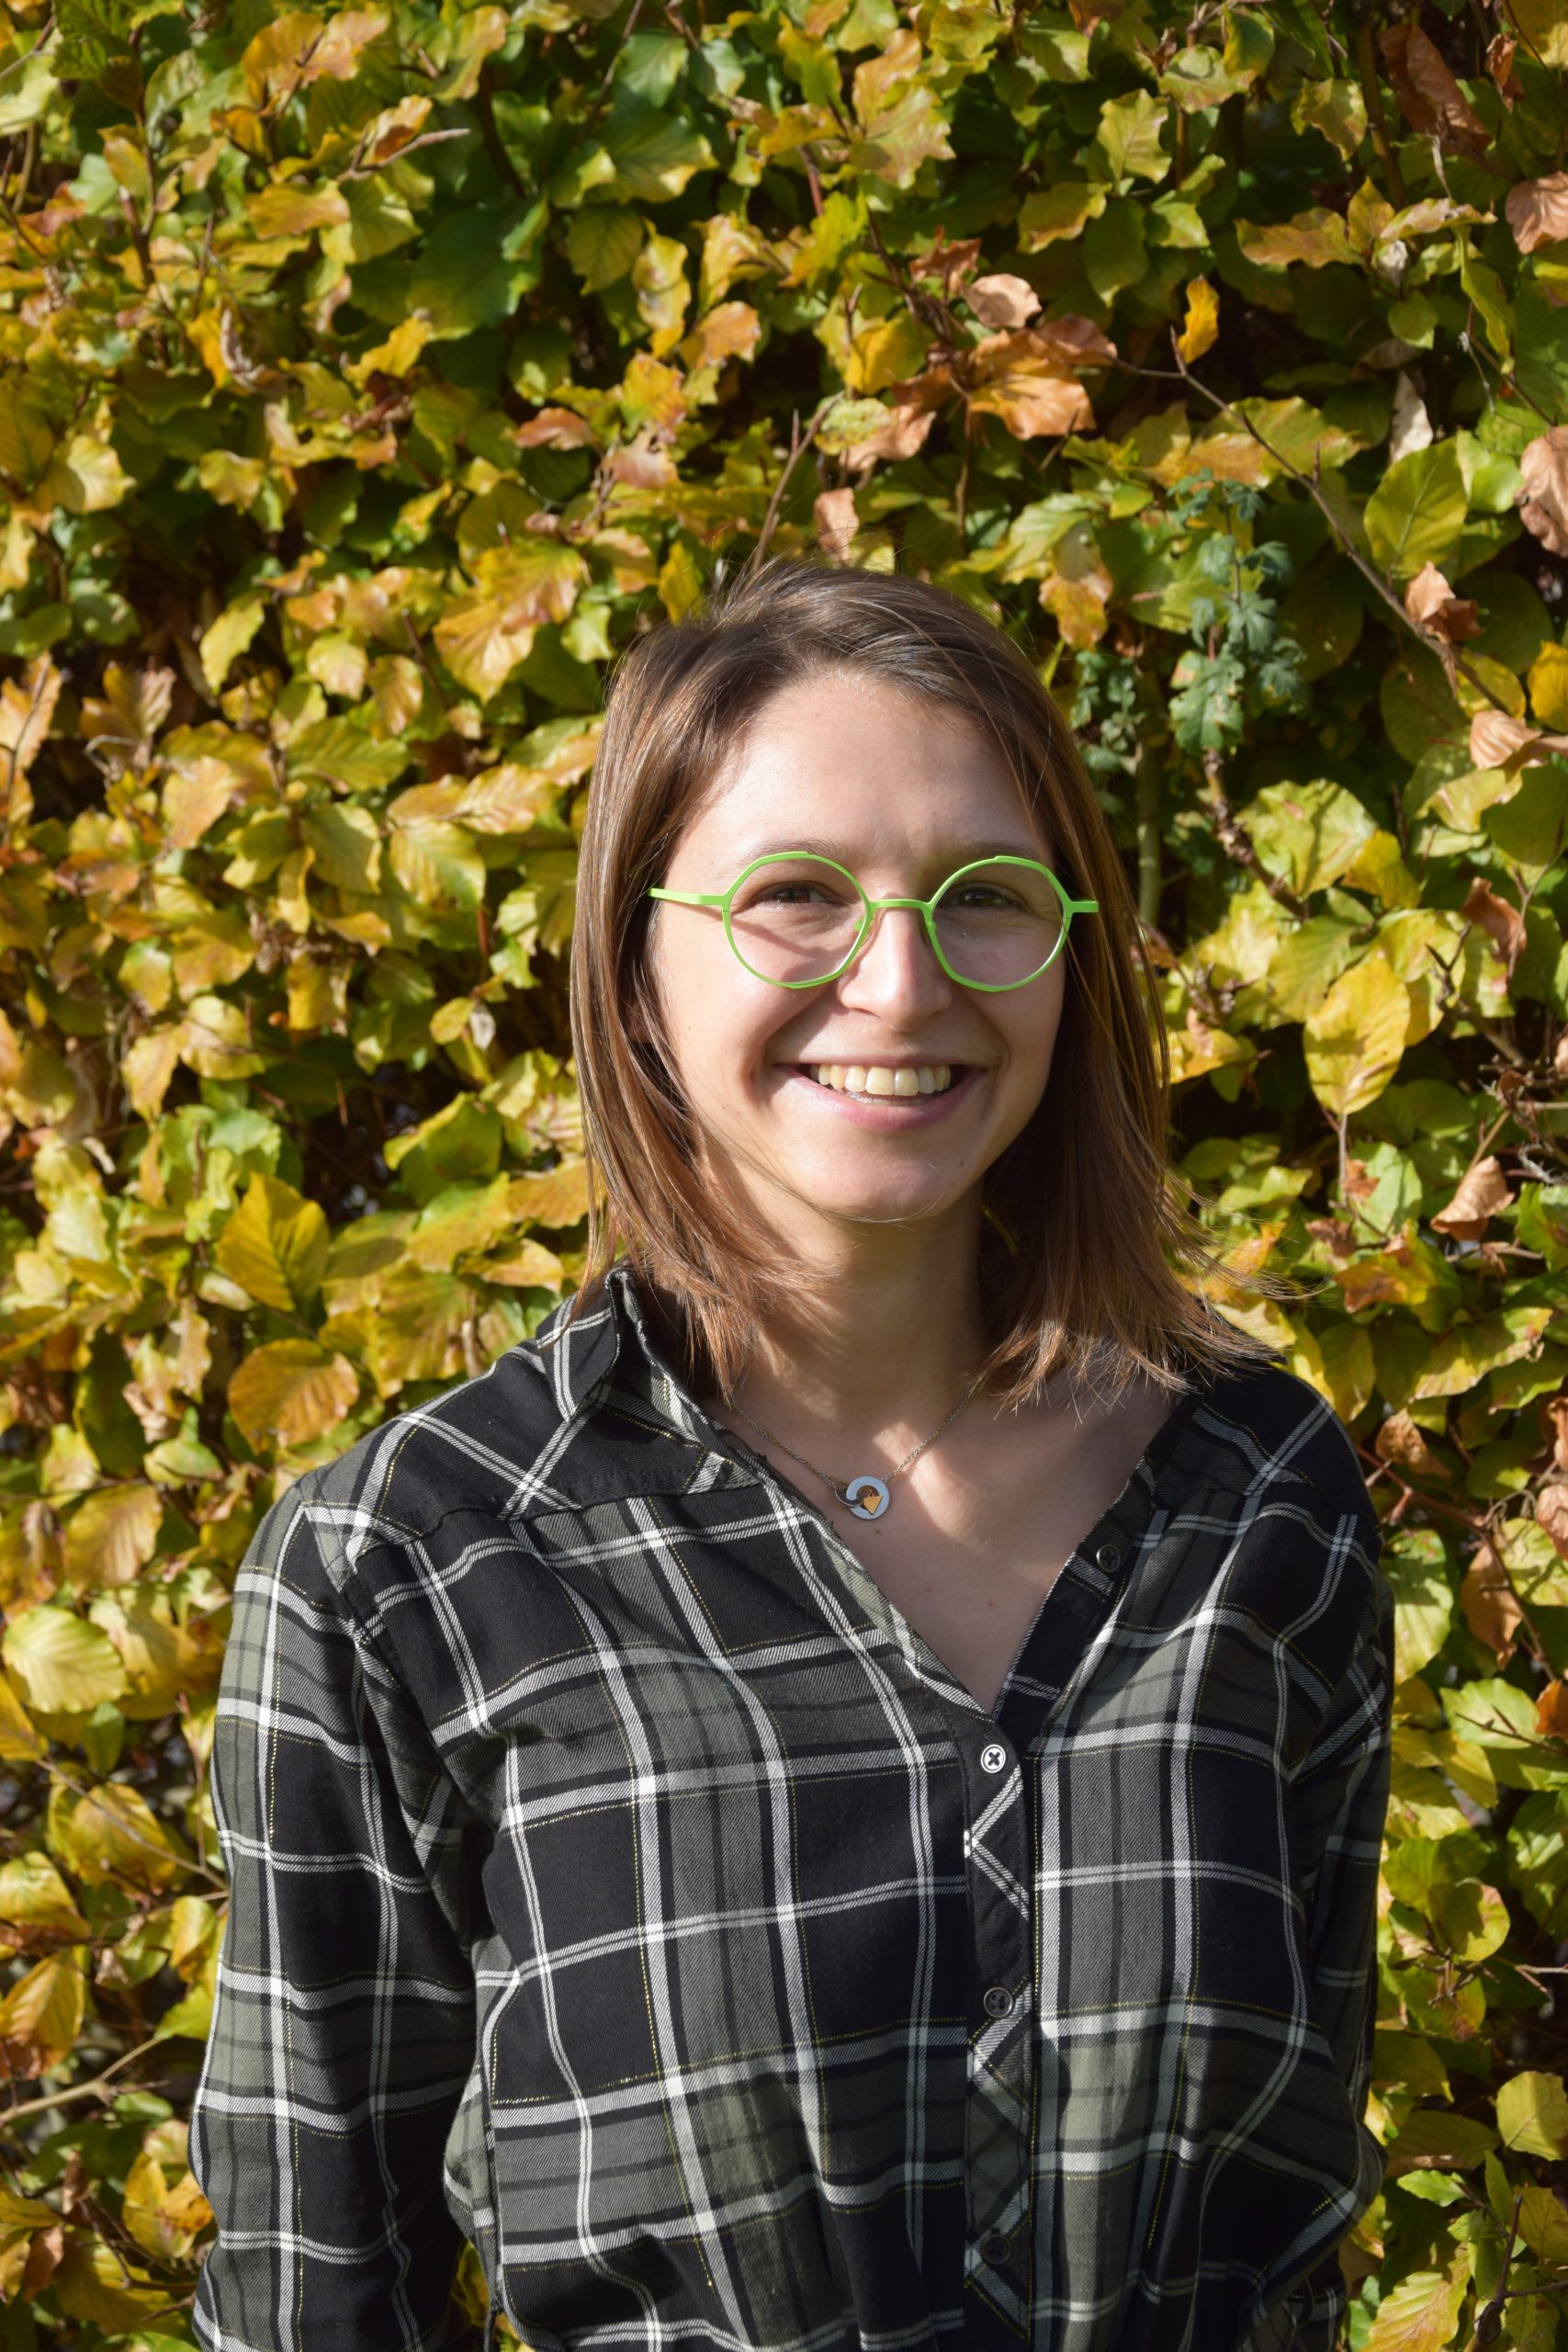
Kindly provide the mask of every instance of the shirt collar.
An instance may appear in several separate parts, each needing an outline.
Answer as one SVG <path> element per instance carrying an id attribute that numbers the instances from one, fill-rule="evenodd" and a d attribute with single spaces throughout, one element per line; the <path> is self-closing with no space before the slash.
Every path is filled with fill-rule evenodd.
<path id="1" fill-rule="evenodd" d="M 655 1334 L 648 1307 L 628 1265 L 621 1261 L 608 1271 L 592 1303 L 570 1318 L 565 1302 L 540 1326 L 534 1338 L 551 1379 L 557 1408 L 564 1420 L 584 1418 L 615 1393 L 637 1400 L 682 1436 L 715 1457 L 706 1484 L 720 1466 L 752 1480 L 760 1475 L 749 1453 L 729 1451 L 736 1442 L 705 1415 L 669 1362 Z"/>

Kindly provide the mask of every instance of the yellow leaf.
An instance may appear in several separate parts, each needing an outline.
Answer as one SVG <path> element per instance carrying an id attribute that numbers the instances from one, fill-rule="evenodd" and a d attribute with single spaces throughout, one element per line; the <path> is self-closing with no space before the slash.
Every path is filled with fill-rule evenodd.
<path id="1" fill-rule="evenodd" d="M 42 1851 L 34 1849 L 0 1865 L 0 1948 L 45 1951 L 58 1943 L 80 1943 L 89 1936 L 92 1930 L 77 1910 L 63 1880 Z"/>
<path id="2" fill-rule="evenodd" d="M 1306 1065 L 1314 1093 L 1332 1117 L 1344 1118 L 1377 1099 L 1393 1078 L 1403 1054 L 1409 1020 L 1409 995 L 1381 953 L 1373 951 L 1341 975 L 1303 1026 Z"/>
<path id="3" fill-rule="evenodd" d="M 1505 2145 L 1554 2162 L 1568 2152 L 1568 2091 L 1558 2075 L 1532 2071 L 1517 2075 L 1499 2087 L 1495 2103 L 1498 2129 Z"/>
<path id="4" fill-rule="evenodd" d="M 655 357 L 661 357 L 682 339 L 691 290 L 686 272 L 686 249 L 679 238 L 661 235 L 646 223 L 649 233 L 630 269 L 639 315 L 651 333 L 651 348 Z"/>
<path id="5" fill-rule="evenodd" d="M 78 1589 L 92 1585 L 121 1585 L 132 1580 L 140 1568 L 153 1556 L 164 1508 L 162 1497 L 150 1486 L 137 1484 L 96 1491 L 79 1505 L 65 1526 L 64 1551 L 67 1574 Z"/>
<path id="6" fill-rule="evenodd" d="M 122 2211 L 126 2228 L 139 2245 L 151 2255 L 164 2260 L 179 2259 L 188 2254 L 197 2235 L 212 2222 L 212 2211 L 188 2168 L 170 2180 L 155 2155 L 144 2148 L 133 2162 L 126 2178 Z"/>
<path id="7" fill-rule="evenodd" d="M 46 1742 L 31 1723 L 9 1682 L 0 1676 L 0 1762 L 20 1762 L 35 1760 L 45 1752 Z"/>
<path id="8" fill-rule="evenodd" d="M 1206 278 L 1199 277 L 1188 285 L 1185 322 L 1178 343 L 1182 360 L 1190 364 L 1212 348 L 1218 336 L 1218 300 L 1213 288 Z"/>
<path id="9" fill-rule="evenodd" d="M 1541 648 L 1529 672 L 1528 680 L 1532 713 L 1537 719 L 1553 730 L 1568 728 L 1568 649 L 1550 639 Z"/>
<path id="10" fill-rule="evenodd" d="M 85 2017 L 85 1989 L 83 1969 L 75 1951 L 40 1961 L 13 1985 L 0 2007 L 0 2047 L 12 2072 L 23 2077 L 36 2076 L 59 2065 L 73 2048 Z"/>
<path id="11" fill-rule="evenodd" d="M 28 1705 L 43 1714 L 85 1713 L 122 1695 L 126 1686 L 125 1669 L 116 1651 L 99 1629 L 59 1607 L 43 1604 L 12 1619 L 5 1633 L 4 1661 Z"/>
<path id="12" fill-rule="evenodd" d="M 168 1830 L 161 1824 L 139 1792 L 117 1781 L 105 1781 L 81 1794 L 61 1787 L 55 1791 L 49 1811 L 50 1846 L 73 1872 L 90 1886 L 122 1881 L 145 1889 L 161 1889 L 173 1880 L 184 1858 Z"/>
<path id="13" fill-rule="evenodd" d="M 1454 2259 L 1447 2272 L 1417 2270 L 1407 2275 L 1385 2295 L 1362 2346 L 1362 2352 L 1445 2352 L 1454 2336 L 1468 2282 L 1468 2266 L 1462 2253 Z"/>
<path id="14" fill-rule="evenodd" d="M 86 2322 L 117 2336 L 144 2325 L 152 2314 L 167 2312 L 171 2303 L 167 2290 L 142 2284 L 143 2274 L 133 2273 L 107 2244 L 73 2233 L 68 2237 L 62 2260 L 49 2283 L 67 2316 Z"/>
<path id="15" fill-rule="evenodd" d="M 261 1304 L 288 1315 L 307 1308 L 320 1287 L 331 1242 L 323 1211 L 286 1183 L 259 1172 L 220 1235 L 214 1255 L 220 1269 Z"/>
<path id="16" fill-rule="evenodd" d="M 229 1404 L 247 1442 L 258 1452 L 307 1443 L 332 1429 L 351 1410 L 358 1396 L 358 1379 L 349 1361 L 304 1339 L 288 1339 L 264 1346 L 245 1357 L 230 1382 Z"/>

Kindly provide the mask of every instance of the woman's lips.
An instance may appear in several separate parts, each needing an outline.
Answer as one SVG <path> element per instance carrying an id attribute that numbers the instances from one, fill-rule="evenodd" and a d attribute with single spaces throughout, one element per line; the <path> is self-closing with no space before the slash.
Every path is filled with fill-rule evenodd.
<path id="1" fill-rule="evenodd" d="M 986 1073 L 973 1066 L 932 1064 L 922 1066 L 931 1069 L 946 1069 L 950 1080 L 942 1090 L 900 1095 L 853 1091 L 820 1083 L 813 1072 L 825 1067 L 854 1069 L 860 1066 L 813 1064 L 786 1067 L 785 1077 L 790 1089 L 798 1089 L 829 1114 L 874 1131 L 891 1132 L 937 1124 L 950 1116 L 967 1098 Z"/>

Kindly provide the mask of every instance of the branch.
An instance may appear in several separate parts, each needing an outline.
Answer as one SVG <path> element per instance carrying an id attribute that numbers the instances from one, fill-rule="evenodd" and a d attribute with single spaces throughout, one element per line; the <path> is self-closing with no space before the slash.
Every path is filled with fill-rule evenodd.
<path id="1" fill-rule="evenodd" d="M 810 446 L 829 408 L 834 404 L 837 395 L 831 395 L 818 407 L 802 436 L 797 412 L 793 413 L 790 450 L 770 500 L 756 546 L 748 560 L 748 569 L 755 569 L 761 563 L 775 528 L 782 502 L 794 470 Z"/>
<path id="2" fill-rule="evenodd" d="M 1176 330 L 1172 327 L 1171 337 L 1177 366 L 1175 371 L 1138 368 L 1123 358 L 1113 363 L 1129 375 L 1159 381 L 1181 381 L 1209 402 L 1213 409 L 1245 431 L 1282 471 L 1307 492 L 1324 515 L 1340 547 L 1401 625 L 1446 664 L 1451 660 L 1455 670 L 1495 708 L 1511 717 L 1491 688 L 1456 654 L 1446 639 L 1414 620 L 1384 576 L 1360 554 L 1312 476 L 1306 474 L 1269 445 L 1249 418 L 1193 375 L 1178 349 Z"/>
<path id="3" fill-rule="evenodd" d="M 160 2036 L 154 2035 L 125 2053 L 101 2073 L 88 2081 L 0 2110 L 0 2123 L 8 2126 L 24 2118 L 45 2112 L 85 2098 L 101 2095 L 104 2086 L 126 2066 L 158 2044 Z"/>

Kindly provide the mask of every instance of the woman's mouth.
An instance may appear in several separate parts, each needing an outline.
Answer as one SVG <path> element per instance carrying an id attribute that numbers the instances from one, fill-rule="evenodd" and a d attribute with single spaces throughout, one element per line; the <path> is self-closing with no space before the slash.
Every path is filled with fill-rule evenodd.
<path id="1" fill-rule="evenodd" d="M 804 1065 L 807 1073 L 819 1086 L 865 1100 L 908 1099 L 947 1092 L 953 1081 L 953 1068 L 948 1064 L 886 1066 L 886 1065 L 832 1064 Z"/>

